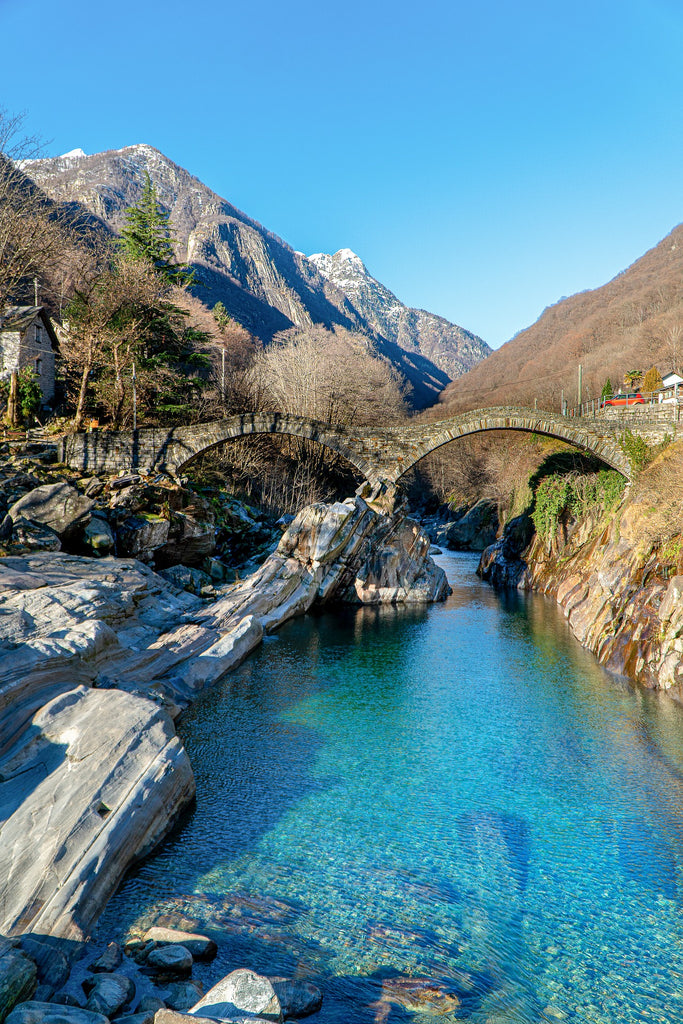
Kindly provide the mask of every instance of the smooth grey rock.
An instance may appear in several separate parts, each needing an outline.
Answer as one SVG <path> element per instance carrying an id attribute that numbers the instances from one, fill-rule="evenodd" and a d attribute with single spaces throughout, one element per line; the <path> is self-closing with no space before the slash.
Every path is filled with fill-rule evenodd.
<path id="1" fill-rule="evenodd" d="M 200 934 L 187 932 L 175 929 L 162 927 L 152 927 L 146 931 L 143 937 L 145 942 L 151 941 L 159 946 L 178 944 L 189 950 L 195 960 L 210 961 L 217 955 L 217 945 L 213 939 Z"/>
<path id="2" fill-rule="evenodd" d="M 14 1009 L 7 1019 L 6 1024 L 110 1024 L 104 1015 L 75 1006 L 58 1004 L 47 1002 L 29 1001 L 22 1003 Z"/>
<path id="3" fill-rule="evenodd" d="M 0 933 L 31 926 L 32 931 L 80 940 L 87 933 L 132 860 L 150 850 L 171 826 L 176 816 L 194 794 L 194 781 L 187 756 L 167 714 L 152 702 L 115 690 L 102 691 L 77 687 L 47 703 L 34 717 L 26 746 L 20 739 L 2 762 L 0 772 L 0 823 L 3 832 L 0 847 Z"/>
<path id="4" fill-rule="evenodd" d="M 497 502 L 482 498 L 459 519 L 445 529 L 445 542 L 451 548 L 458 550 L 482 551 L 495 541 L 499 526 Z"/>
<path id="5" fill-rule="evenodd" d="M 35 963 L 21 952 L 11 948 L 5 950 L 0 957 L 0 1021 L 3 1021 L 16 1005 L 30 998 L 36 988 L 37 972 Z"/>
<path id="6" fill-rule="evenodd" d="M 147 956 L 144 968 L 145 972 L 149 971 L 162 975 L 186 975 L 191 972 L 193 964 L 193 957 L 189 950 L 178 944 L 161 945 L 151 950 Z"/>
<path id="7" fill-rule="evenodd" d="M 282 1009 L 272 984 L 269 979 L 247 969 L 237 969 L 222 979 L 207 992 L 192 1008 L 190 1012 L 194 1015 L 200 1014 L 223 1020 L 230 1020 L 236 1017 L 251 1016 L 274 1021 L 282 1021 Z"/>
<path id="8" fill-rule="evenodd" d="M 115 972 L 122 962 L 123 954 L 120 946 L 115 942 L 110 942 L 105 949 L 89 966 L 89 970 L 94 973 L 110 973 Z"/>
<path id="9" fill-rule="evenodd" d="M 168 1007 L 174 1010 L 183 1011 L 188 1011 L 202 998 L 203 992 L 203 988 L 198 982 L 190 980 L 186 980 L 173 983 L 168 986 L 165 991 L 165 1000 Z"/>
<path id="10" fill-rule="evenodd" d="M 281 1005 L 283 1016 L 287 1019 L 301 1019 L 319 1011 L 322 1005 L 323 995 L 319 988 L 309 982 L 295 980 L 279 977 L 271 977 L 270 980 Z"/>
<path id="11" fill-rule="evenodd" d="M 89 991 L 86 1007 L 90 1011 L 100 1013 L 110 1018 L 116 1015 L 135 995 L 135 986 L 132 980 L 123 974 L 111 973 L 101 973 L 94 976 L 92 986 Z"/>
<path id="12" fill-rule="evenodd" d="M 93 501 L 81 494 L 71 485 L 64 483 L 42 485 L 34 489 L 10 507 L 9 512 L 15 522 L 22 516 L 51 528 L 63 540 L 77 521 L 85 517 L 93 507 Z"/>

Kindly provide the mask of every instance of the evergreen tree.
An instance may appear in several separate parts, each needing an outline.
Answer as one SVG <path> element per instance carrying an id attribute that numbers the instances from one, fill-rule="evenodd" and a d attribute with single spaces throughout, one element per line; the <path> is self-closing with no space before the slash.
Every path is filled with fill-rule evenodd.
<path id="1" fill-rule="evenodd" d="M 609 399 L 613 397 L 613 389 L 610 378 L 608 378 L 603 386 L 601 394 L 601 400 Z"/>
<path id="2" fill-rule="evenodd" d="M 221 330 L 227 327 L 232 321 L 232 317 L 231 317 L 222 301 L 218 301 L 213 307 L 212 312 L 217 324 Z"/>
<path id="3" fill-rule="evenodd" d="M 121 247 L 125 257 L 135 261 L 145 261 L 153 265 L 158 272 L 171 284 L 186 285 L 193 283 L 194 275 L 188 266 L 176 263 L 169 224 L 169 215 L 160 205 L 156 189 L 148 173 L 146 171 L 142 196 L 138 204 L 127 209 L 125 213 L 126 225 L 121 232 Z"/>

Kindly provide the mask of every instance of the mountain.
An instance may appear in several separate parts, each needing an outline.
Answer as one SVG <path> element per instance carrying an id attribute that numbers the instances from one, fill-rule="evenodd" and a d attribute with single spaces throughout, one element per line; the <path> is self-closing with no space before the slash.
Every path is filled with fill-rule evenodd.
<path id="1" fill-rule="evenodd" d="M 646 370 L 654 364 L 663 372 L 683 368 L 683 225 L 679 225 L 664 239 L 606 285 L 565 298 L 545 310 L 537 321 L 498 349 L 486 361 L 452 383 L 440 394 L 438 416 L 486 405 L 507 404 L 532 404 L 537 398 L 539 408 L 559 410 L 562 393 L 571 406 L 576 402 L 579 363 L 583 372 L 583 400 L 597 399 L 608 376 L 615 390 L 622 386 L 624 374 L 632 369 Z"/>
<path id="2" fill-rule="evenodd" d="M 80 203 L 117 232 L 125 223 L 125 210 L 139 201 L 146 172 L 155 185 L 161 206 L 167 212 L 179 259 L 194 267 L 199 284 L 193 291 L 211 307 L 220 299 L 234 318 L 263 341 L 269 342 L 275 333 L 293 326 L 305 327 L 315 322 L 329 328 L 337 325 L 366 334 L 372 349 L 389 360 L 407 379 L 413 388 L 412 403 L 417 409 L 433 404 L 454 374 L 444 368 L 448 360 L 428 357 L 427 328 L 421 327 L 414 338 L 409 332 L 407 314 L 403 330 L 389 329 L 393 318 L 386 313 L 387 333 L 379 326 L 383 318 L 377 311 L 370 320 L 334 280 L 320 272 L 315 263 L 209 189 L 203 183 L 149 145 L 140 144 L 88 156 L 78 149 L 59 157 L 27 161 L 23 168 L 53 199 Z M 443 342 L 431 347 L 448 352 L 448 330 L 442 330 Z M 368 277 L 395 305 L 400 302 L 378 283 Z"/>
<path id="3" fill-rule="evenodd" d="M 491 349 L 481 338 L 435 314 L 405 306 L 391 291 L 369 274 L 360 257 L 346 247 L 333 255 L 318 253 L 309 257 L 324 278 L 336 285 L 346 296 L 354 307 L 381 336 L 391 340 L 407 351 L 424 355 L 453 379 L 460 376 L 491 354 Z"/>

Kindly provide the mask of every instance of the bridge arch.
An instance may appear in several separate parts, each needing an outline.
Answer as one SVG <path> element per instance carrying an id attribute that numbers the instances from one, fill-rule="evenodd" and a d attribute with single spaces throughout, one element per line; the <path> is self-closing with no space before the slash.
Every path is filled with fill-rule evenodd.
<path id="1" fill-rule="evenodd" d="M 628 457 L 616 440 L 614 426 L 603 425 L 595 421 L 570 418 L 551 413 L 523 409 L 490 409 L 476 410 L 442 421 L 425 424 L 425 429 L 415 433 L 415 442 L 401 460 L 399 475 L 393 478 L 396 482 L 425 457 L 452 441 L 470 435 L 495 430 L 507 430 L 538 434 L 566 442 L 584 453 L 591 454 L 619 472 L 629 481 L 632 476 L 632 468 Z"/>
<path id="2" fill-rule="evenodd" d="M 343 428 L 297 416 L 275 413 L 238 414 L 225 420 L 193 427 L 175 429 L 173 439 L 173 462 L 177 471 L 182 471 L 198 456 L 229 441 L 252 436 L 280 435 L 314 441 L 341 456 L 366 480 L 372 475 L 372 469 L 364 457 L 357 438 Z"/>

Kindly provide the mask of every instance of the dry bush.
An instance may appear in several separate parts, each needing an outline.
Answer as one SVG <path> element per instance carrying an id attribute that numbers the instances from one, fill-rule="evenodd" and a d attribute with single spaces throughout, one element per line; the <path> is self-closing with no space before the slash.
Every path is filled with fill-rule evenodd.
<path id="1" fill-rule="evenodd" d="M 211 360 L 211 375 L 212 391 L 203 410 L 204 418 L 217 418 L 243 412 L 257 411 L 262 405 L 254 385 L 253 363 L 261 348 L 261 342 L 233 319 L 226 324 L 220 324 L 210 309 L 200 300 L 184 289 L 173 288 L 170 300 L 187 314 L 189 327 L 194 328 L 204 336 L 197 348 Z"/>
<path id="2" fill-rule="evenodd" d="M 358 472 L 337 454 L 314 442 L 285 435 L 256 436 L 228 442 L 206 453 L 193 463 L 193 475 L 198 475 L 205 479 L 214 478 L 237 495 L 276 514 L 295 514 L 303 507 L 314 502 L 341 499 L 353 494 L 361 480 Z"/>
<path id="3" fill-rule="evenodd" d="M 470 505 L 483 497 L 497 503 L 501 520 L 520 513 L 531 503 L 529 479 L 547 457 L 553 453 L 571 449 L 561 441 L 539 435 L 508 431 L 491 431 L 472 435 L 450 442 L 424 458 L 404 479 L 404 484 L 413 503 L 435 505 L 447 503 L 454 507 L 464 504 Z"/>
<path id="4" fill-rule="evenodd" d="M 370 351 L 367 338 L 341 328 L 329 331 L 318 325 L 305 329 L 294 328 L 276 335 L 273 343 L 260 353 L 254 364 L 253 389 L 260 403 L 270 410 L 297 415 L 339 425 L 399 422 L 405 415 L 404 383 L 390 364 Z"/>
<path id="5" fill-rule="evenodd" d="M 683 440 L 671 444 L 662 451 L 652 463 L 640 472 L 632 489 L 631 504 L 639 507 L 640 515 L 639 519 L 642 541 L 652 547 L 660 546 L 673 538 L 683 534 Z"/>

